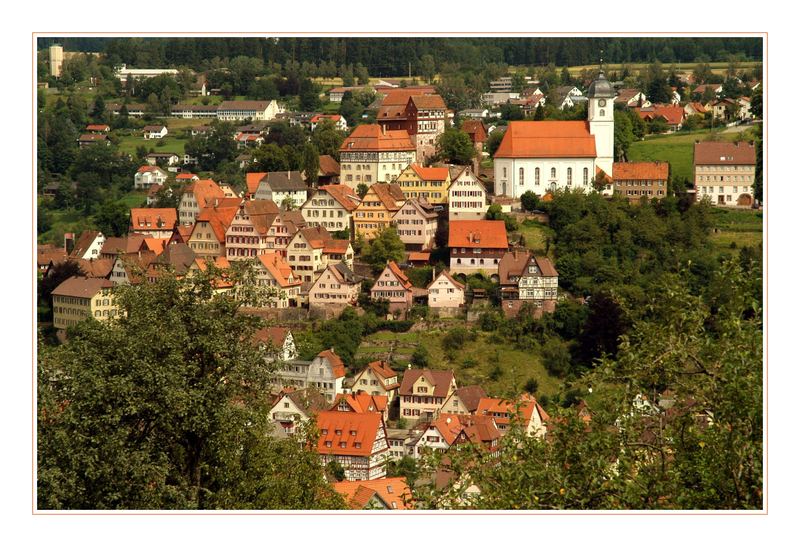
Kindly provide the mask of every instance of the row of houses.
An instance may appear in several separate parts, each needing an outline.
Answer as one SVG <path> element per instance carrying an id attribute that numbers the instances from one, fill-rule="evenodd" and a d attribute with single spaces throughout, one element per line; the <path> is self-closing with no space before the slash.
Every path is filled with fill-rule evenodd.
<path id="1" fill-rule="evenodd" d="M 211 119 L 217 119 L 221 121 L 240 121 L 248 119 L 256 121 L 267 121 L 275 119 L 277 115 L 284 112 L 284 106 L 274 100 L 269 101 L 247 100 L 224 101 L 218 105 L 177 104 L 172 107 L 170 113 L 172 117 L 188 119 L 206 118 Z M 119 115 L 124 107 L 130 117 L 142 117 L 151 111 L 147 105 L 135 103 L 126 104 L 110 103 L 106 107 L 113 115 Z"/>

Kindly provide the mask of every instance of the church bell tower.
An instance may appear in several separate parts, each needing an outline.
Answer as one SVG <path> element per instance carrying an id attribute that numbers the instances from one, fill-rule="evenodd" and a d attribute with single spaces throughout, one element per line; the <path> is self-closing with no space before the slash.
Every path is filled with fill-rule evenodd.
<path id="1" fill-rule="evenodd" d="M 596 163 L 608 176 L 613 176 L 612 169 L 614 158 L 614 100 L 616 93 L 601 69 L 599 74 L 589 87 L 587 92 L 588 104 L 588 120 L 591 134 L 595 136 L 597 158 Z"/>

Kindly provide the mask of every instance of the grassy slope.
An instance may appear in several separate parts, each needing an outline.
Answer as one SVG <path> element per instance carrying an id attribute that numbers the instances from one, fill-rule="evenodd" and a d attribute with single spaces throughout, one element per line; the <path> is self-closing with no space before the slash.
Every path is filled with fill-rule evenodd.
<path id="1" fill-rule="evenodd" d="M 673 178 L 685 178 L 692 180 L 693 145 L 696 140 L 704 140 L 710 135 L 709 129 L 690 132 L 680 132 L 672 134 L 648 137 L 644 140 L 632 143 L 629 149 L 629 161 L 668 161 L 671 166 Z M 719 133 L 720 138 L 733 141 L 740 134 L 736 133 Z"/>
<path id="2" fill-rule="evenodd" d="M 455 370 L 457 384 L 461 386 L 480 384 L 490 395 L 503 396 L 510 396 L 523 390 L 525 383 L 529 378 L 535 378 L 539 384 L 538 393 L 551 395 L 558 392 L 560 387 L 560 380 L 549 375 L 545 370 L 538 355 L 515 349 L 505 344 L 490 343 L 488 334 L 479 332 L 476 341 L 467 343 L 458 353 L 454 361 L 448 360 L 441 346 L 441 340 L 446 331 L 436 329 L 431 331 L 407 333 L 378 332 L 366 338 L 359 349 L 358 357 L 385 358 L 389 349 L 385 342 L 393 340 L 397 341 L 393 357 L 396 363 L 405 367 L 409 361 L 400 354 L 409 356 L 418 345 L 422 345 L 428 350 L 430 361 L 430 368 L 442 370 Z M 502 372 L 498 380 L 490 380 L 490 374 L 497 362 Z M 473 366 L 468 360 L 475 361 Z M 384 343 L 379 345 L 374 342 Z"/>
<path id="3" fill-rule="evenodd" d="M 711 234 L 710 238 L 712 242 L 719 251 L 730 250 L 731 243 L 735 242 L 738 248 L 749 246 L 754 247 L 763 242 L 763 211 L 749 210 L 732 210 L 719 208 L 713 211 L 716 227 L 718 231 Z"/>

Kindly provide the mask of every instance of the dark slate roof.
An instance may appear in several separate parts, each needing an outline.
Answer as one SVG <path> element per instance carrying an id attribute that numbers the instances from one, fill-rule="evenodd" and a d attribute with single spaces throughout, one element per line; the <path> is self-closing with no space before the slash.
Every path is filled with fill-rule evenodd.
<path id="1" fill-rule="evenodd" d="M 603 72 L 601 71 L 596 78 L 590 85 L 586 94 L 587 97 L 608 98 L 612 98 L 616 96 L 616 94 L 613 88 L 606 78 Z"/>

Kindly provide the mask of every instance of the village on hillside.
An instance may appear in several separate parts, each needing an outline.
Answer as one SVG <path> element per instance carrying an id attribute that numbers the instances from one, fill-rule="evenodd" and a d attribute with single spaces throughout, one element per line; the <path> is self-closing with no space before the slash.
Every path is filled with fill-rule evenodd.
<path id="1" fill-rule="evenodd" d="M 653 453 L 631 463 L 651 443 L 679 459 L 671 428 L 690 428 L 693 435 L 710 436 L 726 418 L 714 390 L 685 384 L 663 370 L 591 376 L 603 367 L 657 359 L 645 349 L 689 325 L 658 309 L 663 283 L 675 288 L 675 306 L 709 314 L 690 335 L 723 338 L 723 309 L 761 298 L 762 137 L 763 87 L 760 58 L 730 53 L 729 58 L 643 63 L 621 62 L 608 50 L 591 65 L 559 68 L 550 62 L 486 67 L 479 82 L 445 72 L 448 62 L 426 52 L 415 66 L 418 76 L 378 76 L 365 64 L 284 60 L 280 66 L 270 55 L 220 54 L 212 61 L 150 63 L 126 58 L 121 40 L 106 40 L 98 51 L 71 51 L 68 40 L 40 39 L 38 94 L 37 260 L 39 345 L 48 357 L 48 376 L 39 375 L 41 395 L 40 439 L 59 426 L 59 416 L 96 409 L 58 391 L 71 373 L 59 368 L 60 356 L 81 348 L 101 352 L 90 336 L 116 336 L 141 320 L 137 307 L 147 303 L 164 337 L 183 329 L 159 316 L 180 304 L 154 301 L 174 282 L 185 288 L 210 284 L 200 300 L 230 303 L 231 321 L 244 317 L 257 321 L 244 340 L 224 339 L 256 348 L 268 378 L 257 403 L 236 395 L 223 403 L 234 409 L 259 404 L 271 440 L 313 457 L 324 486 L 344 509 L 478 508 L 493 495 L 482 474 L 512 461 L 507 452 L 533 442 L 530 459 L 570 445 L 565 435 L 613 435 L 629 444 L 603 455 L 607 483 L 650 472 Z M 207 353 L 217 360 L 226 348 L 170 339 L 161 353 L 131 356 L 131 362 L 171 367 L 173 350 L 187 364 Z M 147 416 L 152 400 L 126 394 L 127 402 L 108 402 L 134 437 L 162 426 Z M 739 492 L 736 498 L 693 500 L 695 506 L 759 505 L 760 497 Z M 668 489 L 643 508 L 682 508 Z M 743 300 L 704 291 L 729 284 L 748 294 Z M 609 419 L 604 398 L 618 397 L 628 409 Z M 40 469 L 40 491 L 68 487 Z M 39 504 L 70 508 L 76 497 L 55 501 L 40 492 Z M 62 468 L 41 452 L 71 450 L 40 447 L 39 468 Z M 692 374 L 702 374 L 712 343 L 703 346 Z M 613 502 L 584 505 L 553 502 L 553 508 L 604 508 Z M 755 322 L 761 311 L 748 308 L 738 315 Z M 251 382 L 230 372 L 218 381 Z M 143 496 L 142 507 L 158 509 L 160 502 Z M 534 508 L 533 496 L 509 508 Z M 197 325 L 198 338 L 219 327 Z M 126 347 L 163 343 L 145 338 Z M 131 375 L 122 384 L 150 381 Z M 760 376 L 760 356 L 750 361 Z M 170 399 L 175 406 L 201 403 Z"/>

